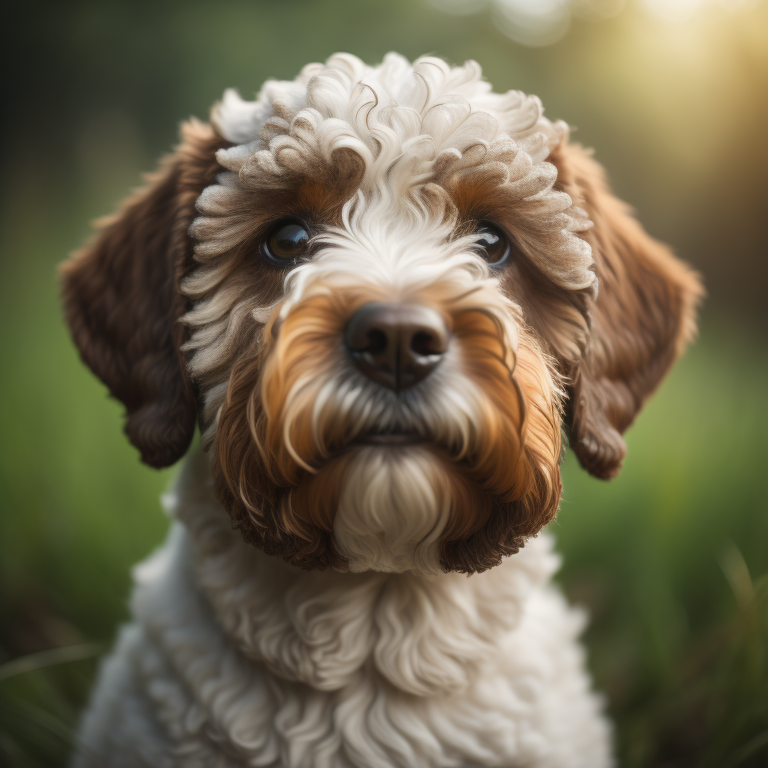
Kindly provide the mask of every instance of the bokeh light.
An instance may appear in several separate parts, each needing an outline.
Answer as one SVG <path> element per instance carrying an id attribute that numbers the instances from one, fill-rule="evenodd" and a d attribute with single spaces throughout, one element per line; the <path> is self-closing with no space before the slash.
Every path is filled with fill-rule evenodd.
<path id="1" fill-rule="evenodd" d="M 621 13 L 627 4 L 626 0 L 428 0 L 434 7 L 454 15 L 468 15 L 482 11 L 490 7 L 495 24 L 505 35 L 515 42 L 534 47 L 551 45 L 566 37 L 573 17 L 594 20 L 608 19 Z M 634 0 L 653 16 L 663 21 L 680 22 L 689 20 L 702 11 L 721 10 L 733 12 L 744 11 L 756 6 L 760 0 Z"/>

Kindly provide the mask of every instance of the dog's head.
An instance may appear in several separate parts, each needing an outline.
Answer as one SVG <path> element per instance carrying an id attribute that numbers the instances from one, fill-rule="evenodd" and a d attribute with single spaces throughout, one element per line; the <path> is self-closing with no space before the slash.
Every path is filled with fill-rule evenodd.
<path id="1" fill-rule="evenodd" d="M 303 567 L 474 572 L 493 566 L 553 518 L 560 498 L 561 426 L 585 469 L 602 478 L 617 474 L 626 451 L 622 434 L 693 332 L 699 281 L 665 247 L 649 238 L 605 184 L 601 169 L 583 149 L 568 143 L 568 126 L 545 119 L 538 99 L 518 93 L 492 94 L 475 63 L 453 68 L 432 57 L 411 64 L 392 54 L 375 70 L 351 56 L 337 55 L 323 65 L 309 65 L 294 82 L 268 82 L 254 103 L 228 91 L 209 124 L 185 124 L 180 145 L 151 179 L 62 270 L 65 311 L 83 358 L 127 407 L 127 435 L 151 466 L 171 465 L 187 450 L 198 420 L 224 506 L 247 541 Z"/>

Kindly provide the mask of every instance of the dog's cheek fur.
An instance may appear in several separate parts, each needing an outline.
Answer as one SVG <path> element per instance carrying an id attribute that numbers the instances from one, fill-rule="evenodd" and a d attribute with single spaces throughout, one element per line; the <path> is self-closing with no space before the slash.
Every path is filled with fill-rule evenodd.
<path id="1" fill-rule="evenodd" d="M 441 546 L 441 562 L 445 570 L 470 573 L 481 572 L 499 564 L 503 558 L 519 551 L 526 539 L 535 534 L 555 517 L 559 504 L 562 487 L 560 472 L 561 451 L 560 432 L 561 411 L 559 390 L 550 367 L 535 344 L 524 338 L 518 348 L 514 378 L 525 410 L 521 430 L 522 448 L 516 456 L 510 456 L 506 465 L 499 463 L 499 468 L 506 470 L 507 493 L 503 496 L 477 493 L 478 479 L 474 470 L 453 469 L 448 476 L 454 488 L 454 498 L 467 504 L 462 517 L 462 507 L 455 508 L 451 523 L 457 527 L 453 531 L 449 528 Z M 463 528 L 457 524 L 463 518 L 465 524 Z"/>
<path id="2" fill-rule="evenodd" d="M 148 179 L 147 186 L 128 199 L 116 214 L 100 221 L 98 235 L 62 266 L 60 275 L 65 313 L 74 340 L 84 361 L 126 407 L 126 434 L 140 452 L 144 463 L 157 467 L 171 465 L 185 453 L 193 435 L 197 410 L 195 397 L 180 354 L 183 330 L 176 322 L 185 310 L 185 301 L 178 291 L 178 280 L 192 265 L 192 244 L 187 232 L 194 216 L 196 199 L 220 170 L 214 152 L 229 145 L 207 125 L 193 120 L 182 126 L 181 144 Z"/>
<path id="3" fill-rule="evenodd" d="M 318 455 L 311 422 L 317 383 L 327 374 L 332 361 L 337 359 L 344 317 L 353 310 L 326 294 L 300 305 L 281 322 L 277 308 L 249 354 L 242 355 L 231 372 L 226 397 L 218 417 L 213 444 L 213 465 L 220 497 L 234 524 L 248 542 L 295 565 L 308 568 L 346 568 L 346 560 L 338 554 L 332 543 L 333 522 L 348 473 L 350 456 L 342 456 L 325 465 L 320 473 L 312 473 L 329 456 Z M 324 435 L 332 444 L 334 435 Z"/>
<path id="4" fill-rule="evenodd" d="M 608 478 L 618 474 L 627 448 L 621 435 L 631 424 L 642 406 L 695 333 L 695 309 L 704 292 L 698 276 L 673 256 L 667 247 L 648 236 L 625 204 L 611 194 L 603 170 L 581 146 L 564 143 L 558 146 L 549 159 L 558 167 L 558 183 L 588 214 L 595 226 L 583 235 L 592 247 L 600 287 L 592 312 L 592 331 L 589 345 L 580 364 L 567 372 L 573 381 L 569 406 L 570 442 L 582 466 L 595 476 Z"/>
<path id="5" fill-rule="evenodd" d="M 332 503 L 331 494 L 325 496 L 321 505 L 313 495 L 300 495 L 295 505 L 284 478 L 276 477 L 273 463 L 264 459 L 269 456 L 260 433 L 263 418 L 260 393 L 261 354 L 256 353 L 239 361 L 231 374 L 226 398 L 219 415 L 213 446 L 213 470 L 219 499 L 231 518 L 233 525 L 249 543 L 300 567 L 324 569 L 330 567 L 343 568 L 344 562 L 334 549 L 330 527 L 326 521 L 330 514 L 328 503 Z"/>

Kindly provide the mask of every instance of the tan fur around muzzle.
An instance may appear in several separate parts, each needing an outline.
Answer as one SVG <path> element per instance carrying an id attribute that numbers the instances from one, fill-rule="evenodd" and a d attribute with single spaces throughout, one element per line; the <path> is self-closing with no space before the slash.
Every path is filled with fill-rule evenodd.
<path id="1" fill-rule="evenodd" d="M 356 451 L 360 451 L 358 424 L 344 409 L 318 408 L 325 386 L 337 368 L 345 366 L 342 338 L 345 321 L 363 301 L 359 293 L 350 296 L 322 293 L 296 306 L 277 324 L 278 307 L 261 335 L 262 346 L 235 366 L 218 422 L 214 444 L 216 470 L 225 504 L 234 522 L 247 539 L 300 565 L 343 567 L 343 559 L 334 548 L 332 530 L 339 499 L 350 478 Z M 434 484 L 434 493 L 447 494 L 450 514 L 441 538 L 441 565 L 447 570 L 485 570 L 513 551 L 555 515 L 560 491 L 559 393 L 550 366 L 529 335 L 522 333 L 516 354 L 509 349 L 494 315 L 477 309 L 460 311 L 448 316 L 464 374 L 482 391 L 474 432 L 461 442 L 425 431 L 425 445 L 440 462 L 442 479 Z M 351 368 L 346 375 L 358 376 Z"/>

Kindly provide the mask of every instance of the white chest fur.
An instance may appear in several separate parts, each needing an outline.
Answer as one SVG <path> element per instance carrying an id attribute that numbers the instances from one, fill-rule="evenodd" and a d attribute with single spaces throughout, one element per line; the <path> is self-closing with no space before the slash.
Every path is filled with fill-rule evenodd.
<path id="1" fill-rule="evenodd" d="M 215 500 L 205 457 L 191 456 L 165 506 L 177 518 L 165 546 L 135 570 L 134 622 L 123 630 L 117 649 L 105 665 L 82 731 L 83 744 L 76 766 L 283 766 L 287 768 L 407 768 L 489 766 L 609 766 L 609 728 L 591 691 L 577 637 L 584 621 L 549 583 L 558 561 L 545 534 L 495 569 L 475 576 L 365 573 L 305 572 L 262 553 L 242 541 Z"/>

